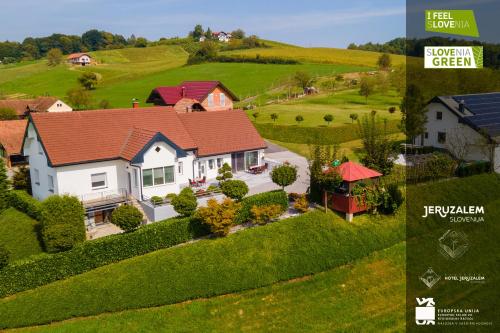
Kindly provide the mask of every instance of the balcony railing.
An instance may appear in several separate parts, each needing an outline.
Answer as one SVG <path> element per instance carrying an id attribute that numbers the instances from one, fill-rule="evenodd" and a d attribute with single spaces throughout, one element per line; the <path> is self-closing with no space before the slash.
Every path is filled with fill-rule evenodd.
<path id="1" fill-rule="evenodd" d="M 128 196 L 128 191 L 124 188 L 119 189 L 89 193 L 80 196 L 79 198 L 85 207 L 99 206 L 108 204 L 112 204 L 122 202 L 127 200 Z"/>

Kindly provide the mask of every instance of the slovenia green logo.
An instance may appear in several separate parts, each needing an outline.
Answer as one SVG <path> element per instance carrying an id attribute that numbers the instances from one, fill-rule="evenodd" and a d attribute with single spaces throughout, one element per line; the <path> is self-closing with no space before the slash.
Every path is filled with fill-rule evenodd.
<path id="1" fill-rule="evenodd" d="M 429 32 L 436 32 L 466 36 L 475 37 L 479 37 L 479 33 L 476 22 L 473 10 L 425 10 L 425 30 Z"/>
<path id="2" fill-rule="evenodd" d="M 425 68 L 467 68 L 472 69 L 483 68 L 483 46 L 430 46 L 424 48 L 424 58 Z"/>

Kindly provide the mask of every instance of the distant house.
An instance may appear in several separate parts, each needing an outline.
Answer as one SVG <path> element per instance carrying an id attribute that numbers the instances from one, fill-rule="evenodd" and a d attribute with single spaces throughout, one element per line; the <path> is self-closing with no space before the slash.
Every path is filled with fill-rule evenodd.
<path id="1" fill-rule="evenodd" d="M 72 111 L 72 108 L 60 100 L 54 97 L 40 97 L 32 99 L 14 99 L 0 100 L 0 108 L 4 108 L 13 109 L 16 113 L 20 119 L 26 118 L 30 113 L 37 112 L 67 112 Z"/>
<path id="2" fill-rule="evenodd" d="M 67 62 L 74 65 L 78 65 L 85 66 L 90 64 L 92 59 L 87 53 L 74 53 L 67 56 Z"/>
<path id="3" fill-rule="evenodd" d="M 232 37 L 231 33 L 227 33 L 223 31 L 219 31 L 221 32 L 213 32 L 212 34 L 213 38 L 218 40 L 221 42 L 229 42 Z"/>
<path id="4" fill-rule="evenodd" d="M 16 120 L 0 121 L 0 157 L 4 159 L 7 167 L 11 167 L 17 165 L 26 164 L 26 160 L 22 152 L 22 145 L 27 124 L 27 120 Z"/>
<path id="5" fill-rule="evenodd" d="M 236 95 L 227 88 L 219 81 L 185 81 L 176 86 L 164 86 L 153 89 L 146 102 L 161 106 L 172 106 L 178 112 L 207 111 L 233 110 L 233 102 L 239 100 Z"/>
<path id="6" fill-rule="evenodd" d="M 436 96 L 426 105 L 427 117 L 425 133 L 417 138 L 415 143 L 424 146 L 430 146 L 441 149 L 445 149 L 457 157 L 469 161 L 486 161 L 493 162 L 495 171 L 500 173 L 500 93 L 477 94 L 450 96 Z"/>

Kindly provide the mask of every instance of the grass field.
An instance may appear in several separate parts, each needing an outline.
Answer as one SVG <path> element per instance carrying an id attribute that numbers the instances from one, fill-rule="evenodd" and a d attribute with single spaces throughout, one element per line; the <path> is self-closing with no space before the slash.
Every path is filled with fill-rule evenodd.
<path id="1" fill-rule="evenodd" d="M 361 332 L 392 332 L 404 330 L 405 278 L 405 242 L 375 253 L 351 264 L 313 275 L 249 291 L 154 308 L 150 308 L 76 319 L 45 326 L 15 330 L 21 332 L 57 333 L 68 332 L 149 332 L 160 331 L 177 332 L 252 332 L 263 331 L 286 332 Z"/>
<path id="2" fill-rule="evenodd" d="M 0 214 L 0 244 L 4 245 L 11 253 L 10 261 L 14 261 L 20 259 L 43 252 L 38 239 L 36 229 L 38 222 L 32 219 L 23 213 L 18 211 L 13 208 L 9 208 Z"/>
<path id="3" fill-rule="evenodd" d="M 373 67 L 377 67 L 377 63 L 380 53 L 367 51 L 330 48 L 308 48 L 285 45 L 275 45 L 270 48 L 263 48 L 229 51 L 223 52 L 223 54 L 230 55 L 234 55 L 246 57 L 255 57 L 259 55 L 262 57 L 278 57 L 296 60 L 303 62 L 342 64 L 347 64 Z M 391 55 L 393 65 L 400 65 L 405 63 L 405 57 L 400 55 Z"/>

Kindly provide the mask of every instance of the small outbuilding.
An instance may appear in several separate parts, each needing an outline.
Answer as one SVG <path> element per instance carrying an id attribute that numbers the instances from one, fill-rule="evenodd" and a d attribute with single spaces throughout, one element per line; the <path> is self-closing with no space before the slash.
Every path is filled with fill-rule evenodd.
<path id="1" fill-rule="evenodd" d="M 367 206 L 358 200 L 353 194 L 353 190 L 357 183 L 372 181 L 377 182 L 379 178 L 382 174 L 359 164 L 349 161 L 338 166 L 329 168 L 326 172 L 336 172 L 342 177 L 342 184 L 332 192 L 328 192 L 324 191 L 323 195 L 323 199 L 325 203 L 325 207 L 329 207 L 336 211 L 338 211 L 346 213 L 346 220 L 351 222 L 355 213 L 363 212 L 367 210 Z"/>

